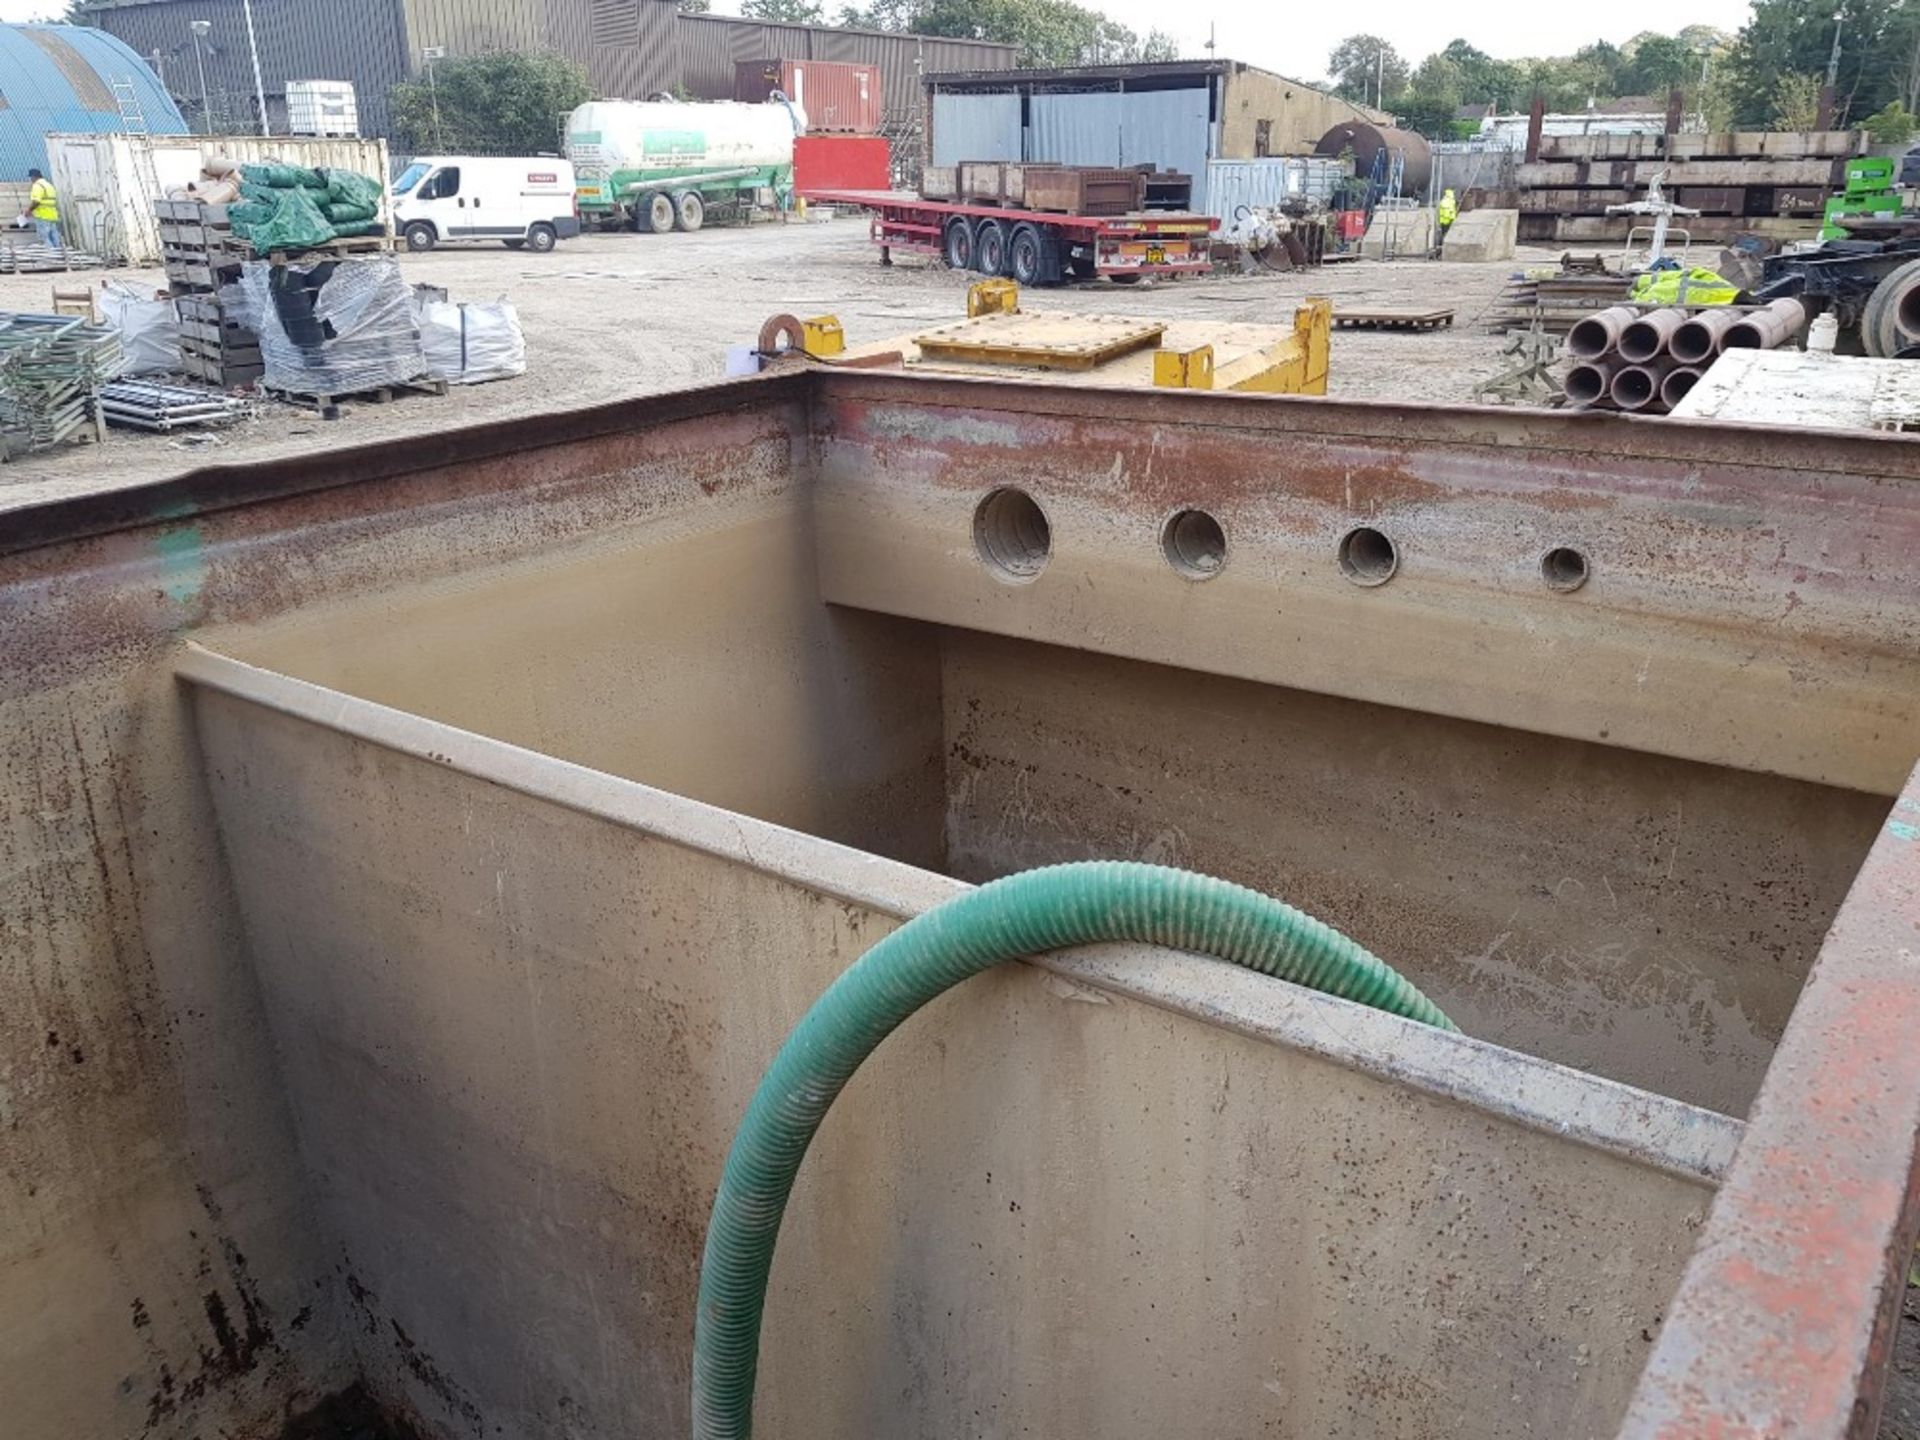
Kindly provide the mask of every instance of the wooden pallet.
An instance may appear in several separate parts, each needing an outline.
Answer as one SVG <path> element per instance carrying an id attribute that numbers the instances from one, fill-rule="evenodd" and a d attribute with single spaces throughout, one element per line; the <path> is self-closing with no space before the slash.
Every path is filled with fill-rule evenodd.
<path id="1" fill-rule="evenodd" d="M 293 250 L 277 249 L 257 256 L 276 266 L 333 258 L 356 257 L 393 253 L 395 246 L 392 237 L 384 235 L 373 235 L 340 238 L 315 247 Z"/>
<path id="2" fill-rule="evenodd" d="M 1451 308 L 1427 309 L 1335 309 L 1333 317 L 1334 327 L 1344 329 L 1379 329 L 1409 331 L 1430 331 L 1453 326 L 1455 313 Z"/>
<path id="3" fill-rule="evenodd" d="M 285 403 L 312 410 L 323 418 L 338 418 L 341 404 L 350 401 L 387 405 L 405 394 L 446 395 L 449 389 L 446 381 L 422 377 L 412 381 L 395 383 L 360 391 L 329 394 L 312 394 L 271 386 L 263 387 L 268 395 Z"/>

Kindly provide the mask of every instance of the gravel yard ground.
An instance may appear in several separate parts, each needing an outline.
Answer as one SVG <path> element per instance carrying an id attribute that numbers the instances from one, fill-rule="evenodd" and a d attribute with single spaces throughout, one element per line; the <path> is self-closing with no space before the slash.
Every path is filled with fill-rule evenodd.
<path id="1" fill-rule="evenodd" d="M 969 277 L 917 259 L 879 266 L 862 217 L 845 214 L 828 223 L 772 224 L 658 236 L 623 233 L 582 237 L 545 256 L 496 248 L 449 249 L 401 259 L 409 279 L 446 287 L 456 300 L 512 299 L 527 335 L 529 373 L 515 380 L 455 389 L 447 397 L 409 396 L 387 405 L 355 403 L 333 423 L 276 403 L 208 443 L 115 430 L 106 447 L 83 445 L 26 458 L 0 469 L 0 510 L 58 495 L 139 483 L 212 464 L 265 459 L 412 435 L 536 412 L 591 405 L 719 380 L 729 344 L 749 343 L 769 315 L 834 313 L 854 343 L 885 338 L 961 317 Z M 1541 252 L 1490 265 L 1363 261 L 1282 275 L 1228 276 L 1128 287 L 1102 283 L 1023 295 L 1027 309 L 1285 324 L 1301 297 L 1318 294 L 1359 306 L 1452 306 L 1455 328 L 1434 333 L 1338 332 L 1333 343 L 1331 393 L 1340 398 L 1450 403 L 1467 401 L 1475 383 L 1501 369 L 1502 338 L 1475 325 L 1517 267 L 1553 258 Z M 48 310 L 52 276 L 0 276 L 0 310 Z M 119 278 L 161 285 L 160 273 L 121 271 Z M 61 283 L 104 279 L 103 275 L 74 275 Z"/>

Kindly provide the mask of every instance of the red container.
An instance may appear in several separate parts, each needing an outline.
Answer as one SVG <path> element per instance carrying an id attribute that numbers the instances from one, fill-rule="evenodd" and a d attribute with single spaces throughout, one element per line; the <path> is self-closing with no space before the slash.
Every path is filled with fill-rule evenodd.
<path id="1" fill-rule="evenodd" d="M 825 61 L 768 59 L 736 62 L 735 100 L 753 103 L 763 102 L 777 89 L 806 113 L 809 131 L 871 135 L 879 132 L 884 103 L 880 69 L 875 65 Z"/>
<path id="2" fill-rule="evenodd" d="M 1367 219 L 1365 211 L 1338 211 L 1338 235 L 1342 241 L 1356 241 L 1364 238 L 1367 227 Z"/>
<path id="3" fill-rule="evenodd" d="M 794 139 L 794 171 L 796 192 L 804 196 L 828 190 L 891 190 L 889 140 L 878 136 L 808 134 Z"/>

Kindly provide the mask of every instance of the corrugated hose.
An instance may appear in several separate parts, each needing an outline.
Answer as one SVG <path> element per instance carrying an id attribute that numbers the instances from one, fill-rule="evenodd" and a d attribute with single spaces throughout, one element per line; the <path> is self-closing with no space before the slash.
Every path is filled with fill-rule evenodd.
<path id="1" fill-rule="evenodd" d="M 750 1436 L 762 1313 L 778 1232 L 797 1171 L 823 1118 L 857 1068 L 897 1026 L 954 984 L 1007 961 L 1086 944 L 1129 941 L 1194 952 L 1450 1031 L 1457 1027 L 1410 982 L 1348 937 L 1280 901 L 1225 881 L 1163 867 L 1117 862 L 1087 862 L 1038 869 L 986 884 L 915 918 L 879 942 L 838 977 L 790 1033 L 749 1103 L 723 1170 L 705 1245 L 696 1316 L 692 1410 L 694 1440 L 746 1440 Z"/>

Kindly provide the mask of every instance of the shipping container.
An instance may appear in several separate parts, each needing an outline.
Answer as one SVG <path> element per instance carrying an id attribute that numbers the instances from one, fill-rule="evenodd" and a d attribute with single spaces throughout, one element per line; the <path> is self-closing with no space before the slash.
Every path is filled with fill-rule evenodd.
<path id="1" fill-rule="evenodd" d="M 347 169 L 383 182 L 382 219 L 391 234 L 391 212 L 383 190 L 389 175 L 386 141 L 351 138 L 94 134 L 47 136 L 48 174 L 62 197 L 63 229 L 68 244 L 137 265 L 156 265 L 162 258 L 153 204 L 173 189 L 199 180 L 206 161 L 221 157 L 243 164 L 276 161 L 312 168 Z"/>
<path id="2" fill-rule="evenodd" d="M 325 80 L 297 80 L 288 82 L 286 93 L 289 132 L 295 136 L 352 137 L 359 134 L 358 109 L 354 86 L 350 82 Z"/>
<path id="3" fill-rule="evenodd" d="M 891 187 L 891 145 L 885 137 L 861 135 L 806 135 L 794 139 L 794 181 L 796 192 L 804 197 L 814 190 L 885 190 Z"/>
<path id="4" fill-rule="evenodd" d="M 871 135 L 878 132 L 882 120 L 884 91 L 878 66 L 810 60 L 770 59 L 741 61 L 737 63 L 733 99 L 749 103 L 763 103 L 777 90 L 806 114 L 809 131 Z"/>
<path id="5" fill-rule="evenodd" d="M 1335 158 L 1290 156 L 1250 160 L 1212 160 L 1207 167 L 1207 211 L 1220 219 L 1222 238 L 1237 238 L 1256 211 L 1275 207 L 1290 199 L 1311 199 L 1327 204 L 1350 169 Z"/>

